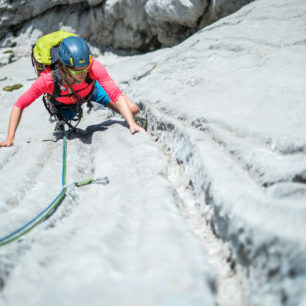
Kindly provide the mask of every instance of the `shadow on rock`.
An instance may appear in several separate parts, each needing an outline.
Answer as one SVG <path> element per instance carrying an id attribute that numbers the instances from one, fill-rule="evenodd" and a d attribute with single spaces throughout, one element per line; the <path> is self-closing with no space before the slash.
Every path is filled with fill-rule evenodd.
<path id="1" fill-rule="evenodd" d="M 83 143 L 87 144 L 91 144 L 92 142 L 92 137 L 94 133 L 100 131 L 104 131 L 114 124 L 119 124 L 127 128 L 128 128 L 128 126 L 126 122 L 115 120 L 110 119 L 99 124 L 92 125 L 88 126 L 85 130 L 83 129 L 77 128 L 69 135 L 68 139 L 71 140 L 76 138 L 80 139 Z M 55 139 L 49 139 L 43 140 L 43 142 L 50 141 L 55 142 L 59 142 L 57 141 L 62 140 L 66 133 L 66 132 L 62 131 L 58 131 L 53 133 L 55 137 Z"/>

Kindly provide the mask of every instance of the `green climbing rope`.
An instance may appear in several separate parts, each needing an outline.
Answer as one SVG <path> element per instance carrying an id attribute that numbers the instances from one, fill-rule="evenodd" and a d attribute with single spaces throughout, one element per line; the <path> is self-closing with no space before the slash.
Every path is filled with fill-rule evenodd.
<path id="1" fill-rule="evenodd" d="M 104 184 L 108 184 L 109 182 L 107 177 L 102 178 L 98 179 L 89 179 L 81 182 L 77 182 L 67 185 L 66 182 L 66 171 L 67 149 L 67 135 L 69 135 L 69 130 L 68 133 L 64 136 L 63 141 L 63 154 L 62 177 L 62 190 L 48 206 L 36 216 L 24 225 L 16 230 L 0 239 L 0 246 L 2 246 L 18 239 L 25 234 L 44 221 L 52 215 L 62 202 L 66 195 L 68 186 L 74 186 L 75 188 L 79 187 L 93 183 Z"/>

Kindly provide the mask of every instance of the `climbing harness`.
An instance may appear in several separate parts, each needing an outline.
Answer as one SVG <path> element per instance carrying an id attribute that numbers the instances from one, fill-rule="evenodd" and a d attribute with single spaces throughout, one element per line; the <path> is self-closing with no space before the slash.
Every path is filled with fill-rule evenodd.
<path id="1" fill-rule="evenodd" d="M 66 195 L 69 188 L 76 188 L 84 186 L 90 184 L 94 183 L 101 184 L 105 185 L 109 183 L 109 181 L 107 177 L 86 180 L 69 184 L 66 183 L 66 171 L 67 149 L 67 138 L 69 135 L 70 131 L 67 131 L 63 139 L 63 155 L 62 160 L 63 158 L 62 173 L 62 188 L 60 192 L 50 204 L 36 216 L 28 222 L 26 224 L 0 239 L 0 246 L 7 244 L 18 239 L 25 234 L 41 223 L 48 219 L 56 210 L 62 202 Z"/>
<path id="2" fill-rule="evenodd" d="M 50 119 L 48 120 L 52 123 L 55 122 L 65 124 L 71 129 L 75 129 L 82 119 L 83 115 L 82 105 L 86 103 L 88 109 L 87 113 L 89 114 L 92 110 L 93 106 L 91 102 L 96 86 L 96 82 L 88 76 L 85 81 L 88 85 L 85 87 L 77 91 L 74 90 L 72 86 L 70 86 L 67 79 L 65 75 L 63 75 L 65 81 L 69 90 L 69 94 L 65 95 L 60 95 L 61 80 L 58 66 L 56 70 L 52 72 L 54 86 L 54 90 L 53 94 L 44 94 L 42 99 L 46 108 L 50 115 Z M 75 97 L 77 103 L 71 104 L 63 104 L 56 99 L 62 97 Z M 75 113 L 74 117 L 68 120 L 62 115 L 62 110 L 67 110 Z M 86 89 L 89 86 L 91 86 L 91 90 L 87 96 L 83 98 L 78 93 L 78 91 Z M 74 125 L 70 122 L 72 121 L 76 122 Z"/>

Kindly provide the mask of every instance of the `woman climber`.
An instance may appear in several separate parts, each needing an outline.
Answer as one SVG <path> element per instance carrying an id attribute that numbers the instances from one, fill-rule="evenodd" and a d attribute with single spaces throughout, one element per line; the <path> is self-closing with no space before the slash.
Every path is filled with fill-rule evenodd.
<path id="1" fill-rule="evenodd" d="M 7 147 L 13 145 L 16 131 L 22 115 L 23 109 L 27 107 L 42 95 L 46 106 L 48 110 L 56 119 L 58 129 L 64 128 L 64 123 L 71 127 L 71 122 L 77 115 L 80 119 L 81 105 L 86 102 L 90 105 L 91 101 L 102 104 L 121 114 L 128 123 L 131 133 L 142 132 L 146 130 L 136 123 L 134 117 L 138 112 L 138 106 L 127 97 L 118 87 L 112 79 L 103 65 L 97 60 L 92 57 L 90 49 L 86 41 L 77 36 L 69 36 L 62 40 L 56 51 L 58 57 L 55 65 L 46 67 L 28 90 L 18 98 L 12 109 L 10 117 L 8 131 L 6 139 L 0 143 L 0 147 Z"/>

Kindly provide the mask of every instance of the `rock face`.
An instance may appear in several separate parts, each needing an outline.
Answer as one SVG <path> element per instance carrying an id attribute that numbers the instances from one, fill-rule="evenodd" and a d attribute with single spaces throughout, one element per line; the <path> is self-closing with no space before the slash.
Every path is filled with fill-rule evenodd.
<path id="1" fill-rule="evenodd" d="M 232 15 L 201 30 L 177 46 L 122 59 L 112 66 L 106 56 L 99 58 L 124 92 L 140 105 L 148 120 L 148 133 L 132 135 L 118 117 L 111 117 L 101 109 L 94 111 L 80 123 L 80 133 L 69 140 L 68 183 L 107 175 L 111 183 L 106 186 L 91 185 L 87 189 L 75 190 L 54 215 L 19 241 L 0 248 L 0 305 L 49 306 L 59 305 L 174 306 L 225 305 L 306 306 L 306 205 L 306 109 L 305 105 L 306 81 L 305 0 L 257 0 Z M 52 136 L 53 128 L 39 100 L 24 113 L 14 147 L 0 150 L 0 237 L 15 230 L 41 211 L 59 191 L 62 144 Z M 250 301 L 243 304 L 233 303 L 229 294 L 227 304 L 217 303 L 213 272 L 200 244 L 183 222 L 181 209 L 185 206 L 198 208 L 198 217 L 204 216 L 214 232 L 230 250 L 229 261 L 234 272 L 241 269 L 246 273 L 250 290 Z M 91 2 L 97 10 L 82 14 L 84 33 L 90 32 L 86 17 L 91 16 L 115 31 L 100 31 L 111 41 L 115 35 L 138 39 L 132 28 L 127 27 L 123 36 L 118 24 L 132 23 L 137 27 L 151 21 L 142 17 L 157 9 L 161 20 L 167 14 L 175 21 L 179 10 L 183 16 L 184 6 L 161 8 L 158 2 L 144 1 L 133 18 L 125 18 L 137 1 L 130 0 L 123 5 L 121 1 Z M 0 87 L 23 82 L 24 87 L 12 92 L 0 91 L 0 137 L 5 138 L 10 108 L 19 95 L 32 84 L 34 74 L 28 57 L 1 68 Z M 50 25 L 47 18 L 67 18 L 64 3 L 49 10 L 20 30 L 20 44 L 34 33 L 34 23 Z M 71 5 L 75 10 L 70 19 L 70 26 L 78 26 L 80 8 L 90 8 L 90 2 Z M 175 184 L 169 180 L 170 167 L 175 168 Z M 191 21 L 184 17 L 184 27 Z"/>
<path id="2" fill-rule="evenodd" d="M 121 78 L 124 91 L 136 100 L 143 102 L 149 121 L 149 131 L 161 147 L 182 170 L 181 179 L 186 189 L 192 189 L 204 212 L 208 207 L 211 211 L 210 223 L 216 235 L 231 246 L 231 259 L 234 267 L 243 267 L 247 272 L 251 288 L 251 302 L 244 305 L 267 305 L 271 306 L 306 305 L 306 252 L 305 225 L 306 211 L 305 207 L 306 195 L 305 176 L 306 170 L 306 128 L 305 89 L 306 75 L 305 71 L 306 61 L 305 21 L 306 7 L 304 1 L 270 0 L 257 0 L 237 12 L 203 29 L 177 46 L 141 56 L 142 68 L 133 61 L 127 60 L 117 67 L 117 79 Z M 122 74 L 122 70 L 130 73 Z"/>
<path id="3" fill-rule="evenodd" d="M 7 48 L 18 46 L 28 46 L 35 42 L 38 37 L 47 33 L 61 29 L 65 29 L 77 33 L 84 38 L 101 46 L 112 46 L 116 48 L 146 51 L 172 46 L 180 42 L 203 27 L 222 17 L 235 11 L 253 0 L 165 0 L 75 0 L 31 1 L 18 0 L 14 1 L 5 0 L 0 3 L 0 47 Z"/>

